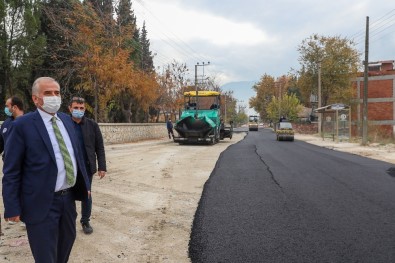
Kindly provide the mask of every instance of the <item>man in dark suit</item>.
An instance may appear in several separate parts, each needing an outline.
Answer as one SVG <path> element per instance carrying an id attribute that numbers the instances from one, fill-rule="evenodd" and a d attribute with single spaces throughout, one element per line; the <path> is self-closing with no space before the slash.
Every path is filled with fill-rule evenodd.
<path id="1" fill-rule="evenodd" d="M 76 237 L 76 214 L 75 199 L 80 200 L 87 197 L 90 193 L 90 185 L 81 153 L 79 141 L 76 136 L 71 118 L 67 114 L 57 112 L 61 104 L 60 86 L 53 78 L 43 77 L 35 81 L 32 88 L 32 98 L 37 108 L 36 112 L 29 113 L 16 119 L 13 123 L 5 146 L 3 188 L 4 216 L 7 221 L 17 222 L 21 220 L 25 222 L 30 246 L 35 262 L 56 263 L 67 262 Z"/>

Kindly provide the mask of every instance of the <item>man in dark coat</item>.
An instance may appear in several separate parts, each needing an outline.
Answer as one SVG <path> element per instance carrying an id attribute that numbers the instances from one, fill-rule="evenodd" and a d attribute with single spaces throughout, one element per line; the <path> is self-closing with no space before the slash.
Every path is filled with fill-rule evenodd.
<path id="1" fill-rule="evenodd" d="M 167 126 L 168 133 L 169 139 L 173 138 L 174 140 L 173 125 L 171 119 L 169 118 L 166 124 Z"/>
<path id="2" fill-rule="evenodd" d="M 5 142 L 7 138 L 9 133 L 8 132 L 13 121 L 24 114 L 24 110 L 23 101 L 19 98 L 15 96 L 14 96 L 7 99 L 5 105 L 4 111 L 8 118 L 3 122 L 1 126 L 0 147 L 0 153 L 3 153 L 4 149 Z"/>
<path id="3" fill-rule="evenodd" d="M 73 97 L 69 105 L 69 110 L 72 116 L 76 133 L 81 145 L 83 145 L 82 150 L 90 183 L 92 184 L 93 175 L 97 172 L 100 179 L 104 177 L 106 173 L 106 163 L 104 143 L 103 141 L 102 134 L 98 125 L 95 121 L 84 116 L 86 108 L 84 99 L 79 97 Z M 92 195 L 81 202 L 81 218 L 80 223 L 85 234 L 90 234 L 94 231 L 90 224 L 90 220 L 92 208 Z M 97 158 L 98 169 L 96 165 L 96 160 Z"/>
<path id="4" fill-rule="evenodd" d="M 24 110 L 23 101 L 18 97 L 14 96 L 7 99 L 5 105 L 4 112 L 8 117 L 2 124 L 0 130 L 1 131 L 0 138 L 0 154 L 3 153 L 3 157 L 4 155 L 4 149 L 5 143 L 8 137 L 9 131 L 11 127 L 13 121 L 24 114 Z M 2 234 L 1 221 L 1 217 L 0 220 L 0 237 Z M 23 222 L 21 222 L 21 226 L 25 226 Z"/>

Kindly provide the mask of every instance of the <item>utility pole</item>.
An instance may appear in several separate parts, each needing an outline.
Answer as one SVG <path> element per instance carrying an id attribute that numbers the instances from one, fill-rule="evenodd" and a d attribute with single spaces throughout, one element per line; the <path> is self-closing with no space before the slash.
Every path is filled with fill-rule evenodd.
<path id="1" fill-rule="evenodd" d="M 322 101 L 321 92 L 322 94 L 321 87 L 321 60 L 318 65 L 318 106 L 316 107 L 321 108 L 322 106 Z M 322 134 L 322 113 L 318 113 L 318 128 L 319 136 L 323 135 Z"/>
<path id="2" fill-rule="evenodd" d="M 281 109 L 282 111 L 281 106 L 282 101 L 281 98 L 281 83 L 279 79 L 277 78 L 278 79 L 274 82 L 275 88 L 276 89 L 278 90 L 278 120 L 282 119 L 281 118 Z"/>
<path id="3" fill-rule="evenodd" d="M 367 15 L 366 20 L 366 26 L 365 47 L 365 51 L 364 72 L 364 79 L 363 100 L 363 117 L 362 138 L 362 145 L 366 145 L 367 143 L 368 131 L 368 118 L 367 120 L 368 112 L 368 63 L 369 57 L 368 59 L 369 47 L 369 18 Z"/>
<path id="4" fill-rule="evenodd" d="M 227 119 L 227 94 L 225 91 L 224 98 L 225 98 L 224 105 L 224 123 L 226 123 Z"/>
<path id="5" fill-rule="evenodd" d="M 279 85 L 279 117 L 280 119 L 282 115 L 283 117 L 282 112 L 282 81 L 280 81 L 282 80 L 278 81 Z M 285 119 L 285 116 L 284 117 Z"/>
<path id="6" fill-rule="evenodd" d="M 197 67 L 199 66 L 204 66 L 203 67 L 204 70 L 205 62 L 202 63 L 202 65 L 200 65 L 199 62 L 196 64 L 195 65 L 195 87 L 196 103 L 196 109 L 195 118 L 197 118 L 198 114 L 198 110 L 199 106 L 198 101 L 198 88 L 197 71 Z M 211 63 L 209 62 L 206 64 L 208 65 Z"/>

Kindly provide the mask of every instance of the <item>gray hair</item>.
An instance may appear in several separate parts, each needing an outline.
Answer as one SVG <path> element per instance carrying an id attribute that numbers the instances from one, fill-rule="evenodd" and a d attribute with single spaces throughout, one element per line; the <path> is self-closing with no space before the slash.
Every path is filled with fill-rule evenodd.
<path id="1" fill-rule="evenodd" d="M 60 90 L 60 86 L 58 82 L 54 79 L 50 77 L 40 77 L 35 80 L 32 87 L 32 95 L 38 95 L 40 91 L 40 83 L 45 82 L 52 82 L 56 83 Z"/>

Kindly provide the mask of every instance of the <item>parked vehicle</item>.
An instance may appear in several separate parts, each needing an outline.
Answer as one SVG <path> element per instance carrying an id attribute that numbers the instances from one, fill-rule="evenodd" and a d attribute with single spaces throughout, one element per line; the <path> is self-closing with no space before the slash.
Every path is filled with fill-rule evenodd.
<path id="1" fill-rule="evenodd" d="M 277 141 L 294 141 L 294 131 L 291 123 L 289 122 L 283 121 L 278 123 L 277 124 L 276 133 L 276 137 Z"/>
<path id="2" fill-rule="evenodd" d="M 232 138 L 233 130 L 232 122 L 230 126 L 226 126 L 222 119 L 220 106 L 221 104 L 221 94 L 216 91 L 190 91 L 184 93 L 185 108 L 181 115 L 180 120 L 177 121 L 174 128 L 177 132 L 179 136 L 174 137 L 174 141 L 181 144 L 188 143 L 205 143 L 214 144 L 225 138 Z"/>

